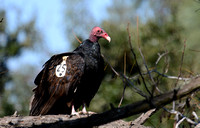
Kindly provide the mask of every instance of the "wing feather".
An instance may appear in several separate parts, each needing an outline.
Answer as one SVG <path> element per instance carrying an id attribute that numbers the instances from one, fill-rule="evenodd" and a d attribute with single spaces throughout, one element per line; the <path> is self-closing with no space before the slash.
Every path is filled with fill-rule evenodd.
<path id="1" fill-rule="evenodd" d="M 33 91 L 34 93 L 34 97 L 31 103 L 31 106 L 30 115 L 37 115 L 54 114 L 56 110 L 61 111 L 66 111 L 58 108 L 54 109 L 54 108 L 59 100 L 65 98 L 64 102 L 59 102 L 60 106 L 65 106 L 71 102 L 73 95 L 74 91 L 80 83 L 82 77 L 84 73 L 85 63 L 84 59 L 78 54 L 66 53 L 63 54 L 55 55 L 50 58 L 44 65 L 44 67 L 40 73 L 37 76 L 34 82 L 37 86 Z M 67 68 L 66 71 L 65 76 L 61 77 L 57 77 L 55 72 L 56 68 L 57 65 L 61 64 L 63 60 L 63 56 L 68 56 L 66 63 Z M 66 108 L 61 108 L 64 109 L 68 109 Z M 50 112 L 53 111 L 52 113 Z"/>

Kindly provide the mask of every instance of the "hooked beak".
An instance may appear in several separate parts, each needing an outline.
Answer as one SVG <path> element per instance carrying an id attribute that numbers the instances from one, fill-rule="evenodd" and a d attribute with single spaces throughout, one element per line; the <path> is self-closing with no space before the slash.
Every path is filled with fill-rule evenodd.
<path id="1" fill-rule="evenodd" d="M 109 43 L 111 40 L 111 39 L 108 35 L 104 37 L 107 41 L 108 40 Z"/>

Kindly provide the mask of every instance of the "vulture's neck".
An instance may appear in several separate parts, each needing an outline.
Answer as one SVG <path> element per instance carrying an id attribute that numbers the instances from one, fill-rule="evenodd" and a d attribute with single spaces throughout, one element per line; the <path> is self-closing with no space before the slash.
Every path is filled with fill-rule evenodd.
<path id="1" fill-rule="evenodd" d="M 80 45 L 78 49 L 81 51 L 79 52 L 81 52 L 85 55 L 87 56 L 98 57 L 101 55 L 100 48 L 100 46 L 98 42 L 91 42 L 88 38 L 87 40 L 83 41 L 81 45 Z"/>

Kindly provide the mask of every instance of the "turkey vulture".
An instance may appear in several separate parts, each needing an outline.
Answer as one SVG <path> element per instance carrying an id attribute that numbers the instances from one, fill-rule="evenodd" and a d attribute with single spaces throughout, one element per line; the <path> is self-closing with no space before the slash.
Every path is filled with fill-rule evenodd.
<path id="1" fill-rule="evenodd" d="M 30 115 L 35 116 L 39 115 L 56 114 L 70 114 L 74 115 L 79 114 L 75 111 L 82 106 L 82 112 L 87 114 L 86 106 L 89 106 L 90 102 L 98 90 L 104 75 L 104 61 L 101 55 L 100 48 L 98 41 L 100 38 L 104 38 L 110 42 L 112 40 L 105 31 L 99 27 L 94 27 L 91 32 L 89 38 L 81 43 L 80 46 L 76 48 L 73 52 L 69 52 L 55 55 L 50 58 L 44 65 L 43 70 L 36 76 L 34 83 L 38 86 L 33 89 L 34 94 L 31 101 L 30 106 Z"/>

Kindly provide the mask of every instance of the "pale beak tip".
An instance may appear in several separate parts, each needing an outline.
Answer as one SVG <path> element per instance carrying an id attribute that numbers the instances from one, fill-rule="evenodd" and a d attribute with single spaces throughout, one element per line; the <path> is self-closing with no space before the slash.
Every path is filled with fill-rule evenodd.
<path id="1" fill-rule="evenodd" d="M 108 42 L 111 42 L 111 38 L 108 36 L 107 35 L 106 40 L 108 40 Z"/>

